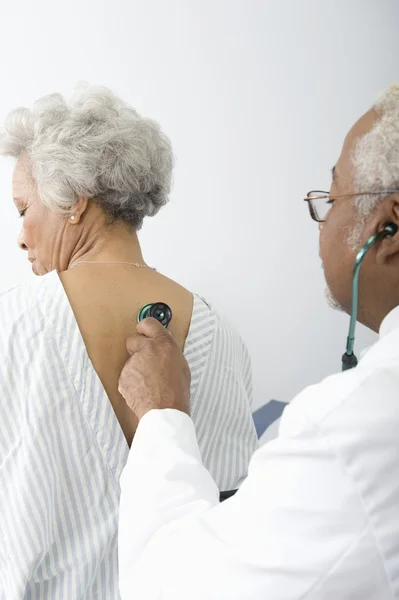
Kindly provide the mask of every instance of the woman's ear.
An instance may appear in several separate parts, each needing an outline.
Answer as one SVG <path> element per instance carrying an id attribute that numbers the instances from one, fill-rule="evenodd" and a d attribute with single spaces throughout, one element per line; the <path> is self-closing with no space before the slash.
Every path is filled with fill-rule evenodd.
<path id="1" fill-rule="evenodd" d="M 74 204 L 73 209 L 73 214 L 74 218 L 73 220 L 75 224 L 79 223 L 83 215 L 86 211 L 88 207 L 89 199 L 86 197 L 82 197 Z"/>

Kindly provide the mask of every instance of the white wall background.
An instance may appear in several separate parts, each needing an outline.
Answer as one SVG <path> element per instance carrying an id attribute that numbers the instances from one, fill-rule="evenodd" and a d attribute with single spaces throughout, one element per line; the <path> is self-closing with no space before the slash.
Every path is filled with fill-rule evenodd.
<path id="1" fill-rule="evenodd" d="M 145 225 L 141 237 L 147 261 L 190 288 L 208 297 L 238 328 L 252 351 L 257 406 L 272 398 L 287 401 L 306 384 L 338 369 L 346 338 L 347 318 L 325 307 L 323 295 L 324 282 L 318 255 L 318 227 L 310 221 L 302 198 L 309 189 L 330 187 L 330 170 L 339 153 L 344 134 L 382 88 L 398 78 L 399 35 L 399 3 L 395 0 L 107 0 L 70 0 L 66 4 L 47 0 L 0 2 L 0 47 L 1 65 L 0 122 L 15 105 L 28 105 L 43 94 L 55 91 L 69 94 L 78 80 L 108 85 L 143 113 L 158 120 L 173 141 L 178 161 L 171 204 Z M 1 160 L 0 169 L 1 291 L 31 276 L 29 266 L 14 242 L 19 224 L 10 197 L 10 165 Z M 359 328 L 357 349 L 373 340 L 372 335 Z"/>

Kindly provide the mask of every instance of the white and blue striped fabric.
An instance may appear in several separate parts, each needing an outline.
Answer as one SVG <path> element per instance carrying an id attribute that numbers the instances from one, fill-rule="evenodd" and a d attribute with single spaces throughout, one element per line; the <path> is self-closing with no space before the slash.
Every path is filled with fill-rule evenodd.
<path id="1" fill-rule="evenodd" d="M 72 311 L 57 273 L 54 272 L 0 296 L 0 600 L 80 599 L 113 600 L 119 598 L 117 564 L 117 535 L 120 474 L 126 462 L 129 450 L 115 414 L 88 356 Z M 249 460 L 257 444 L 251 413 L 251 367 L 246 348 L 234 330 L 197 295 L 185 351 L 192 373 L 192 413 L 205 463 L 221 489 L 234 489 L 245 478 Z"/>

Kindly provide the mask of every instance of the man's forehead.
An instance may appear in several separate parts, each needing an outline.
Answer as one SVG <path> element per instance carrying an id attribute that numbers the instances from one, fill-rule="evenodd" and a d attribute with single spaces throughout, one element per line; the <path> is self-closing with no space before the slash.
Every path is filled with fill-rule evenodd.
<path id="1" fill-rule="evenodd" d="M 371 109 L 362 116 L 352 127 L 348 133 L 345 139 L 345 145 L 354 145 L 359 137 L 363 136 L 369 132 L 373 127 L 379 117 L 378 113 L 373 109 Z"/>

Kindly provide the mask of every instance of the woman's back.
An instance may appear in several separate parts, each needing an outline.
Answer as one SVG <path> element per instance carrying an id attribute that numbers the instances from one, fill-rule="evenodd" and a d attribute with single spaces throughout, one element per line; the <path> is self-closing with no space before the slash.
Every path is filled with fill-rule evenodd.
<path id="1" fill-rule="evenodd" d="M 135 333 L 138 312 L 144 305 L 154 302 L 165 302 L 172 308 L 173 318 L 169 329 L 183 350 L 190 324 L 193 308 L 193 296 L 186 289 L 152 269 L 120 264 L 93 264 L 80 265 L 61 274 L 60 277 L 74 313 L 90 359 L 107 393 L 127 441 L 130 446 L 137 424 L 133 414 L 118 391 L 118 381 L 121 370 L 128 357 L 126 349 L 126 338 Z"/>

